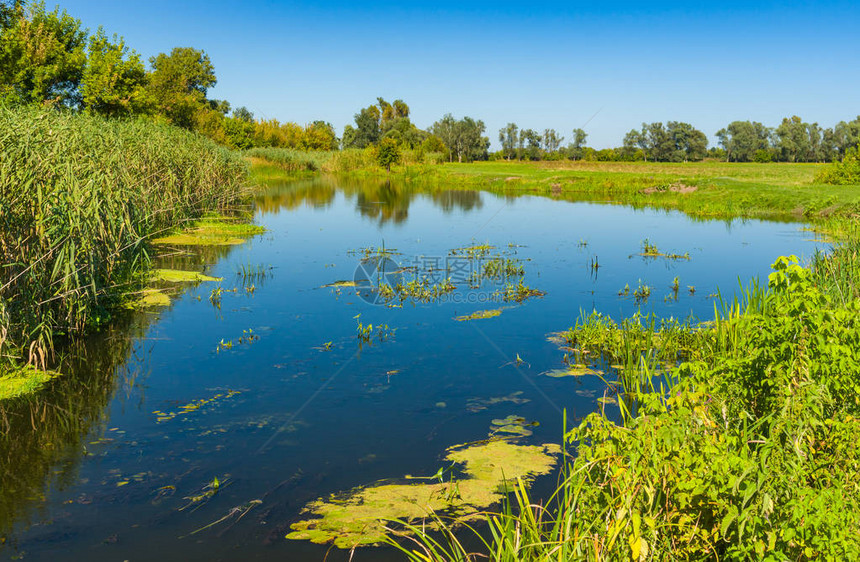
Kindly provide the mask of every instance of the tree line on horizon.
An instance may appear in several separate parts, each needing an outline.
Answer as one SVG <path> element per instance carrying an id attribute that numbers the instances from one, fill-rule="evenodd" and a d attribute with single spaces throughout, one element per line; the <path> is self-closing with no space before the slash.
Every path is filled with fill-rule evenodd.
<path id="1" fill-rule="evenodd" d="M 860 141 L 860 116 L 827 129 L 796 116 L 784 118 L 776 128 L 753 121 L 735 121 L 714 133 L 719 145 L 709 148 L 707 136 L 691 124 L 677 121 L 646 123 L 626 134 L 620 147 L 601 149 L 586 146 L 587 134 L 581 127 L 573 130 L 567 146 L 561 133 L 551 128 L 540 131 L 509 123 L 499 131 L 500 151 L 491 152 L 484 121 L 467 116 L 458 119 L 448 113 L 425 130 L 410 121 L 410 107 L 400 98 L 390 103 L 380 96 L 376 102 L 358 111 L 339 139 L 332 124 L 319 120 L 303 125 L 271 119 L 258 119 L 245 107 L 232 108 L 228 101 L 208 98 L 208 90 L 217 83 L 213 64 L 205 51 L 182 46 L 150 58 L 148 68 L 137 52 L 127 47 L 122 37 L 109 35 L 100 27 L 93 35 L 81 27 L 81 22 L 56 8 L 48 12 L 43 1 L 0 0 L 0 102 L 11 104 L 43 104 L 63 110 L 93 113 L 116 118 L 140 117 L 163 120 L 208 137 L 225 146 L 236 149 L 271 147 L 309 151 L 375 147 L 384 141 L 388 146 L 428 153 L 441 153 L 444 160 L 462 162 L 478 160 L 564 160 L 685 162 L 713 158 L 733 162 L 812 162 L 841 161 Z"/>

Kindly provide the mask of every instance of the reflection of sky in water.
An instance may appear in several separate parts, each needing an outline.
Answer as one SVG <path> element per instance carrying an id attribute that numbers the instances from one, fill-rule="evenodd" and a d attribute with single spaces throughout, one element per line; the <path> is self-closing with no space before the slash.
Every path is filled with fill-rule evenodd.
<path id="1" fill-rule="evenodd" d="M 212 284 L 190 289 L 152 325 L 128 365 L 141 365 L 147 375 L 115 395 L 103 426 L 85 439 L 88 456 L 75 449 L 65 454 L 81 464 L 71 483 L 49 492 L 43 523 L 16 536 L 28 560 L 58 556 L 99 560 L 136 559 L 323 559 L 325 548 L 281 540 L 303 504 L 315 497 L 387 477 L 434 473 L 446 446 L 485 438 L 492 419 L 516 414 L 541 423 L 534 431 L 533 442 L 560 440 L 562 409 L 577 417 L 592 411 L 603 390 L 598 379 L 545 378 L 539 373 L 560 367 L 561 352 L 545 339 L 549 333 L 570 327 L 582 311 L 596 310 L 618 318 L 636 312 L 634 301 L 616 295 L 628 283 L 632 293 L 640 280 L 654 289 L 642 310 L 664 316 L 710 318 L 717 286 L 729 293 L 755 275 L 765 280 L 771 263 L 781 254 L 811 254 L 815 247 L 797 225 L 760 222 L 695 222 L 676 212 L 636 211 L 622 206 L 566 202 L 534 197 L 510 199 L 467 191 L 405 196 L 397 189 L 356 184 L 337 190 L 331 182 L 309 181 L 262 198 L 258 219 L 270 232 L 232 251 L 211 268 L 226 290 L 242 284 L 235 272 L 240 265 L 272 265 L 272 270 L 253 292 L 224 293 L 220 312 L 207 301 Z M 526 284 L 547 292 L 546 297 L 510 306 L 498 318 L 456 323 L 453 317 L 501 305 L 497 303 L 406 304 L 396 309 L 366 304 L 350 289 L 333 290 L 319 286 L 352 277 L 360 258 L 349 250 L 381 246 L 399 251 L 398 261 L 445 255 L 453 248 L 486 241 L 524 261 Z M 394 339 L 357 349 L 355 316 L 360 313 L 363 322 L 397 329 Z M 225 516 L 230 509 L 258 499 L 262 501 L 234 526 L 232 520 L 182 540 L 178 538 Z M 211 398 L 230 389 L 242 391 L 157 424 L 157 412 L 174 413 L 191 401 Z M 690 260 L 645 259 L 637 255 L 645 238 L 665 252 L 690 254 Z M 209 502 L 179 512 L 215 476 L 226 483 Z M 261 339 L 216 353 L 217 342 L 237 339 L 250 329 Z M 519 392 L 529 403 L 502 401 L 477 411 L 470 404 Z M 664 302 L 676 275 L 681 285 L 678 301 Z M 358 559 L 379 559 L 382 552 L 360 552 Z M 596 256 L 601 267 L 595 276 L 588 263 Z M 510 363 L 518 353 L 526 361 L 519 369 Z M 8 547 L 0 557 L 11 557 L 16 551 Z"/>

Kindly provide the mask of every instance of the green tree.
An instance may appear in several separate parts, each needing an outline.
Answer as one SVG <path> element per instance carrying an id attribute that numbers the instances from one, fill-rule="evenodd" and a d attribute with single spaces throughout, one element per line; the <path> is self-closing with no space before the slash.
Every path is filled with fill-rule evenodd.
<path id="1" fill-rule="evenodd" d="M 469 161 L 488 158 L 489 138 L 482 136 L 485 131 L 485 124 L 480 120 L 475 120 L 467 116 L 458 121 L 449 113 L 431 126 L 431 133 L 440 138 L 449 150 L 451 161 L 456 154 L 458 162 Z"/>
<path id="2" fill-rule="evenodd" d="M 233 110 L 232 116 L 235 118 L 248 123 L 254 123 L 254 115 L 246 106 L 242 106 Z"/>
<path id="3" fill-rule="evenodd" d="M 356 146 L 356 139 L 357 131 L 351 124 L 345 125 L 341 141 L 341 147 L 345 149 Z"/>
<path id="4" fill-rule="evenodd" d="M 318 120 L 304 128 L 301 148 L 305 150 L 320 150 L 327 151 L 336 150 L 339 143 L 332 125 L 326 122 Z"/>
<path id="5" fill-rule="evenodd" d="M 775 131 L 776 145 L 782 160 L 791 162 L 808 161 L 814 157 L 814 136 L 818 131 L 817 123 L 812 126 L 804 122 L 797 115 L 790 118 L 784 118 Z"/>
<path id="6" fill-rule="evenodd" d="M 540 134 L 536 130 L 530 129 L 522 129 L 520 132 L 520 151 L 521 157 L 524 157 L 530 160 L 536 160 L 540 158 L 541 150 L 541 143 L 542 139 Z"/>
<path id="7" fill-rule="evenodd" d="M 421 144 L 420 148 L 423 153 L 438 153 L 442 154 L 444 158 L 449 158 L 448 150 L 445 144 L 438 136 L 430 134 Z"/>
<path id="8" fill-rule="evenodd" d="M 394 109 L 395 117 L 402 118 L 408 118 L 410 114 L 410 109 L 408 105 L 400 99 L 396 99 L 392 104 Z"/>
<path id="9" fill-rule="evenodd" d="M 674 146 L 670 155 L 669 159 L 674 162 L 685 161 L 699 161 L 703 159 L 707 153 L 707 147 L 708 141 L 705 134 L 688 123 L 669 121 L 666 128 L 668 134 L 671 138 Z"/>
<path id="10" fill-rule="evenodd" d="M 771 148 L 770 141 L 773 131 L 759 122 L 741 121 L 734 121 L 724 128 L 716 132 L 716 136 L 721 146 L 726 150 L 726 161 L 745 162 L 752 161 L 759 151 L 767 151 Z"/>
<path id="11" fill-rule="evenodd" d="M 85 68 L 87 32 L 81 28 L 81 22 L 58 9 L 47 13 L 43 2 L 36 2 L 25 7 L 20 1 L 3 5 L 1 20 L 3 26 L 0 35 L 0 97 L 15 103 L 38 103 L 46 101 L 76 108 L 80 101 L 78 89 Z"/>
<path id="12" fill-rule="evenodd" d="M 376 106 L 370 106 L 361 110 L 354 118 L 356 124 L 354 137 L 351 146 L 358 148 L 364 148 L 377 142 L 381 135 L 379 124 L 380 118 L 380 109 Z"/>
<path id="13" fill-rule="evenodd" d="M 640 151 L 646 161 L 648 158 L 648 143 L 647 136 L 642 132 L 633 129 L 625 135 L 623 142 L 623 154 L 626 159 L 633 159 L 634 154 Z"/>
<path id="14" fill-rule="evenodd" d="M 13 23 L 20 17 L 23 10 L 24 0 L 14 0 L 8 1 L 0 0 L 0 33 L 11 27 Z"/>
<path id="15" fill-rule="evenodd" d="M 544 150 L 548 153 L 553 153 L 557 152 L 561 144 L 564 140 L 564 137 L 559 136 L 556 130 L 550 128 L 544 130 L 543 139 L 543 144 Z"/>
<path id="16" fill-rule="evenodd" d="M 632 157 L 638 148 L 642 150 L 646 160 L 674 162 L 679 162 L 691 160 L 701 160 L 707 154 L 707 137 L 701 132 L 688 123 L 671 121 L 665 126 L 660 122 L 648 124 L 643 123 L 641 131 L 632 130 L 625 136 L 623 151 L 627 157 Z"/>
<path id="17" fill-rule="evenodd" d="M 857 118 L 849 122 L 841 121 L 834 127 L 832 136 L 833 140 L 833 145 L 837 153 L 838 160 L 843 160 L 848 150 L 853 148 L 860 144 L 860 115 Z"/>
<path id="18" fill-rule="evenodd" d="M 400 146 L 393 138 L 384 138 L 379 143 L 377 150 L 377 161 L 380 166 L 385 167 L 387 171 L 390 171 L 391 165 L 399 163 L 401 157 Z"/>
<path id="19" fill-rule="evenodd" d="M 148 88 L 156 107 L 157 112 L 163 115 L 174 124 L 187 129 L 194 129 L 200 117 L 200 113 L 210 109 L 206 98 L 207 90 L 217 83 L 213 65 L 208 55 L 203 51 L 186 47 L 178 47 L 173 49 L 169 55 L 162 53 L 150 59 L 153 70 L 150 76 Z"/>
<path id="20" fill-rule="evenodd" d="M 90 38 L 87 59 L 80 86 L 82 105 L 88 111 L 109 116 L 125 115 L 148 112 L 151 104 L 146 89 L 146 72 L 142 61 L 136 52 L 127 48 L 122 38 L 114 35 L 112 40 L 108 39 L 103 29 L 99 28 L 95 35 Z"/>
<path id="21" fill-rule="evenodd" d="M 238 116 L 235 111 L 232 117 L 227 117 L 223 119 L 223 125 L 224 133 L 228 146 L 238 149 L 244 149 L 254 147 L 254 143 L 255 123 Z"/>
<path id="22" fill-rule="evenodd" d="M 581 159 L 583 156 L 585 144 L 587 138 L 587 134 L 582 128 L 575 128 L 572 132 L 572 141 L 569 146 L 569 156 L 574 160 Z"/>
<path id="23" fill-rule="evenodd" d="M 503 153 L 508 160 L 516 156 L 518 140 L 518 126 L 514 123 L 508 123 L 505 127 L 499 130 L 499 140 L 502 146 Z"/>

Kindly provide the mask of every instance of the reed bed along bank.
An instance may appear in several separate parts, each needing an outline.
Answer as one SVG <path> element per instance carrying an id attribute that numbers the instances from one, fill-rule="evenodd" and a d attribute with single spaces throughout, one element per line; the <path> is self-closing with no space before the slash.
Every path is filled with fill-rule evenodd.
<path id="1" fill-rule="evenodd" d="M 109 321 L 110 313 L 148 270 L 147 238 L 210 211 L 223 210 L 239 201 L 247 173 L 247 164 L 238 153 L 219 147 L 208 139 L 164 123 L 147 120 L 110 120 L 93 116 L 37 108 L 0 106 L 0 333 L 0 366 L 21 359 L 45 367 L 49 360 L 55 335 L 80 333 Z"/>
<path id="2" fill-rule="evenodd" d="M 246 150 L 244 154 L 254 166 L 254 172 L 265 180 L 268 175 L 276 175 L 280 172 L 362 173 L 366 175 L 387 174 L 386 170 L 377 161 L 377 147 L 371 146 L 364 149 L 353 148 L 336 151 L 305 151 L 285 148 L 267 147 L 259 147 Z M 400 153 L 399 165 L 393 168 L 398 177 L 420 168 L 431 172 L 431 167 L 444 162 L 444 154 L 436 152 L 427 152 L 420 149 L 403 149 Z M 274 167 L 270 174 L 266 172 L 266 167 Z"/>

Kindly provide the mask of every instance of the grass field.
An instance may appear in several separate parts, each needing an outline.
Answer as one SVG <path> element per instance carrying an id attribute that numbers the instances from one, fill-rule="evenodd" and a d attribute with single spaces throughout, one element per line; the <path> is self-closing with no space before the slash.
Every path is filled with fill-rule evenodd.
<path id="1" fill-rule="evenodd" d="M 704 162 L 677 164 L 659 163 L 536 162 L 496 162 L 445 164 L 438 167 L 438 179 L 457 188 L 479 189 L 506 194 L 541 194 L 563 199 L 611 200 L 633 205 L 681 210 L 694 216 L 720 218 L 738 217 L 813 220 L 831 217 L 852 215 L 860 211 L 860 186 L 836 186 L 814 182 L 815 174 L 827 165 L 817 164 L 745 164 L 718 162 Z"/>

